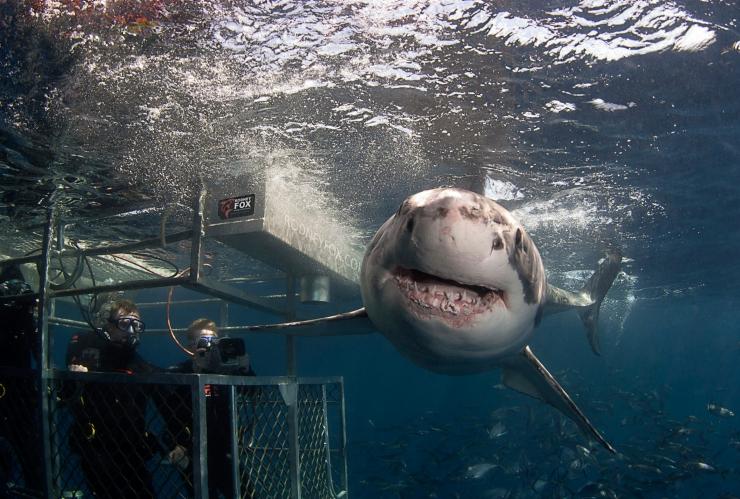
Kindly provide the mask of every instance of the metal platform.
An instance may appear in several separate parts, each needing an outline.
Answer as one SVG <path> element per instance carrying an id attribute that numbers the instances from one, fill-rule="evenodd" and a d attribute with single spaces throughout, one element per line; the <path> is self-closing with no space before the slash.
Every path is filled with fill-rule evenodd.
<path id="1" fill-rule="evenodd" d="M 267 180 L 263 179 L 246 182 L 232 182 L 208 192 L 204 201 L 206 235 L 298 278 L 318 276 L 329 277 L 332 293 L 357 294 L 363 253 L 361 248 L 357 247 L 352 229 L 334 218 L 336 214 L 328 215 L 319 208 L 292 198 L 289 186 L 278 180 Z M 240 210 L 230 206 L 246 206 Z"/>

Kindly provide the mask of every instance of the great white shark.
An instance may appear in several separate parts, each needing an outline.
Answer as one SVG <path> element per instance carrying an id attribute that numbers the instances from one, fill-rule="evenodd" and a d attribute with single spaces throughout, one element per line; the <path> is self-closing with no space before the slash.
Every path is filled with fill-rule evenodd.
<path id="1" fill-rule="evenodd" d="M 319 319 L 250 327 L 256 329 L 291 327 L 366 316 L 400 353 L 419 366 L 435 372 L 453 375 L 479 373 L 501 367 L 503 382 L 506 386 L 550 404 L 574 421 L 584 433 L 611 452 L 616 451 L 592 424 L 564 389 L 539 360 L 528 345 L 542 318 L 553 313 L 576 309 L 584 323 L 591 348 L 598 354 L 597 322 L 601 303 L 619 271 L 622 257 L 618 251 L 608 251 L 582 289 L 573 293 L 548 284 L 542 259 L 536 246 L 519 221 L 506 209 L 491 199 L 467 190 L 452 188 L 437 188 L 409 196 L 376 233 L 366 250 L 361 268 L 360 283 L 364 307 L 358 310 Z"/>

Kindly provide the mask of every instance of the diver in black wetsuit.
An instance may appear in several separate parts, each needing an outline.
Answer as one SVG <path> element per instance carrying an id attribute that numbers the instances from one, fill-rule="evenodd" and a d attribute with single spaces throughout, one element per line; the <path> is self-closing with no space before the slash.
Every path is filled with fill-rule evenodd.
<path id="1" fill-rule="evenodd" d="M 5 488 L 10 482 L 16 489 L 19 485 L 13 475 L 14 463 L 19 464 L 26 490 L 39 489 L 42 485 L 42 466 L 38 403 L 39 399 L 36 373 L 30 370 L 38 365 L 39 347 L 35 312 L 37 300 L 31 296 L 34 292 L 25 281 L 18 265 L 5 267 L 0 274 L 0 296 L 18 296 L 14 300 L 0 303 L 0 368 L 12 368 L 16 374 L 0 375 L 0 441 L 5 440 L 8 444 L 5 448 L 6 452 L 0 452 L 0 496 L 4 495 Z"/>
<path id="2" fill-rule="evenodd" d="M 206 399 L 208 479 L 209 497 L 214 498 L 220 497 L 219 493 L 228 499 L 234 497 L 232 481 L 232 462 L 230 422 L 231 408 L 227 386 L 206 385 L 205 390 Z M 208 319 L 198 319 L 189 326 L 187 331 L 190 347 L 195 353 L 196 358 L 189 359 L 168 369 L 169 373 L 198 373 L 227 374 L 199 364 L 198 359 L 211 345 L 218 336 L 218 330 L 215 323 Z M 192 421 L 192 406 L 189 387 L 182 386 L 172 394 L 175 399 L 168 405 L 179 408 L 173 418 L 167 422 L 171 434 L 176 434 L 177 429 Z M 192 456 L 192 440 L 189 432 L 180 432 L 181 437 L 177 439 L 174 450 L 170 452 L 169 459 L 175 463 L 189 462 Z M 255 376 L 247 357 L 239 368 L 228 373 L 240 376 Z M 253 487 L 247 477 L 242 479 L 242 490 L 240 498 L 253 498 Z M 256 391 L 250 390 L 248 395 L 253 397 Z M 192 485 L 192 474 L 187 479 Z"/>
<path id="3" fill-rule="evenodd" d="M 115 498 L 153 498 L 152 477 L 145 463 L 162 449 L 156 438 L 147 431 L 146 410 L 149 397 L 145 385 L 122 383 L 118 384 L 87 382 L 78 384 L 69 400 L 74 419 L 69 437 L 71 450 L 79 455 L 83 471 L 90 489 L 96 497 Z M 66 360 L 70 370 L 79 372 L 96 371 L 135 374 L 153 373 L 159 369 L 145 361 L 136 353 L 140 335 L 145 329 L 135 304 L 128 300 L 118 299 L 104 304 L 97 315 L 96 330 L 74 336 L 69 343 Z"/>

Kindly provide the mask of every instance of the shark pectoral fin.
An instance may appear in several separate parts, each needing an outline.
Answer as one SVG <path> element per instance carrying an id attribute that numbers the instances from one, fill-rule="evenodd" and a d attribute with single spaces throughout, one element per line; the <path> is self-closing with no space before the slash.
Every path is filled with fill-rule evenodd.
<path id="1" fill-rule="evenodd" d="M 503 364 L 503 383 L 510 388 L 548 403 L 559 410 L 575 422 L 584 433 L 598 442 L 613 454 L 617 452 L 590 422 L 563 388 L 536 357 L 527 345 L 519 355 L 508 358 Z"/>

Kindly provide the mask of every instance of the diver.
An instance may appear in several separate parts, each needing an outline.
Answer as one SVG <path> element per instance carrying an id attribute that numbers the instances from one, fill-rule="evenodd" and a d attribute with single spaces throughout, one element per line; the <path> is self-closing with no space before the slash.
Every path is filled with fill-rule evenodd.
<path id="1" fill-rule="evenodd" d="M 0 302 L 0 369 L 12 369 L 0 374 L 0 441 L 5 441 L 0 454 L 0 496 L 10 484 L 16 491 L 20 487 L 14 469 L 22 471 L 24 488 L 28 490 L 39 488 L 42 483 L 42 468 L 39 408 L 38 376 L 33 367 L 38 367 L 39 343 L 36 314 L 37 302 L 31 287 L 25 280 L 18 265 L 10 265 L 0 271 L 0 297 L 17 297 L 13 300 Z"/>
<path id="2" fill-rule="evenodd" d="M 226 338 L 219 338 L 217 325 L 211 320 L 202 318 L 192 322 L 187 330 L 188 342 L 194 356 L 168 369 L 168 372 L 177 373 L 229 374 L 241 376 L 255 376 L 241 340 Z M 231 407 L 228 388 L 222 385 L 205 385 L 206 404 L 208 479 L 209 497 L 218 498 L 220 494 L 227 499 L 233 497 L 232 469 L 231 434 Z M 170 435 L 174 437 L 174 448 L 168 456 L 170 461 L 180 465 L 191 462 L 192 452 L 192 441 L 189 431 L 177 433 L 179 429 L 190 424 L 193 418 L 190 386 L 180 386 L 173 394 L 173 398 L 168 405 L 179 408 L 167 424 Z M 253 498 L 253 486 L 248 477 L 242 479 L 240 498 Z M 252 430 L 251 425 L 243 425 L 236 431 L 241 444 L 246 434 Z M 247 389 L 241 393 L 254 398 L 255 390 L 251 387 L 242 387 Z M 234 356 L 226 360 L 227 354 L 217 354 L 227 350 L 234 352 Z M 192 488 L 192 475 L 188 475 L 188 482 Z"/>
<path id="3" fill-rule="evenodd" d="M 70 448 L 79 456 L 83 472 L 94 496 L 109 498 L 154 498 L 151 472 L 147 469 L 147 461 L 163 450 L 158 439 L 147 431 L 147 401 L 153 397 L 146 385 L 124 383 L 76 382 L 73 396 L 68 399 L 73 416 L 73 422 L 69 437 Z M 143 360 L 136 351 L 141 335 L 145 329 L 137 307 L 132 301 L 118 298 L 103 303 L 95 317 L 96 330 L 73 336 L 68 346 L 66 361 L 70 370 L 80 372 L 94 371 L 133 374 L 145 374 L 157 372 L 158 368 Z"/>

